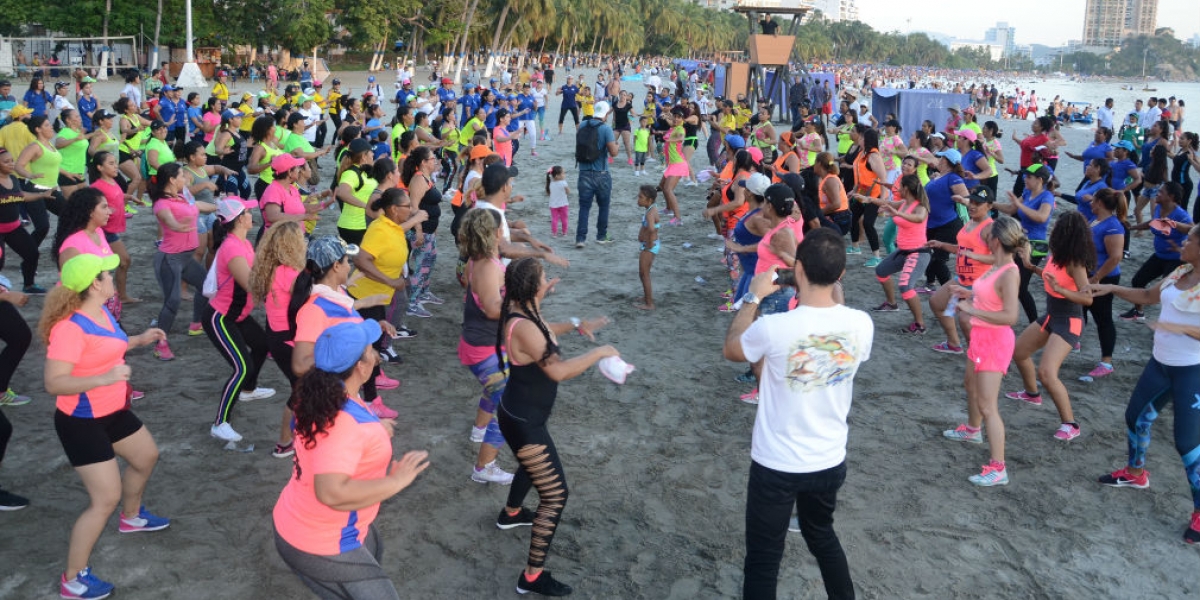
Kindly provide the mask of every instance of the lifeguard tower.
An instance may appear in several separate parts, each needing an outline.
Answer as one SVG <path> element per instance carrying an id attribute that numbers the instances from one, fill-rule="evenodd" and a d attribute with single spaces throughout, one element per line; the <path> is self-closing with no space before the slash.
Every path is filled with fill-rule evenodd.
<path id="1" fill-rule="evenodd" d="M 750 34 L 748 38 L 749 63 L 730 63 L 727 81 L 726 97 L 732 97 L 739 93 L 745 93 L 752 105 L 761 97 L 772 98 L 781 118 L 787 114 L 786 102 L 780 102 L 780 91 L 786 94 L 790 60 L 794 50 L 796 34 L 805 15 L 812 11 L 812 5 L 805 0 L 740 0 L 733 11 L 747 15 Z M 764 34 L 759 28 L 759 21 L 764 16 L 770 17 L 774 15 L 791 15 L 792 19 L 786 33 Z"/>

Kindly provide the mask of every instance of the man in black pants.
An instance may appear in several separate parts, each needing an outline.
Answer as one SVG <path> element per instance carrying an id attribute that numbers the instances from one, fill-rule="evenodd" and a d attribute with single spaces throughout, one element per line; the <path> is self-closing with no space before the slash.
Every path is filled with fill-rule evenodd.
<path id="1" fill-rule="evenodd" d="M 795 262 L 803 268 L 778 272 L 773 268 L 754 277 L 724 341 L 724 357 L 734 362 L 763 362 L 759 388 L 759 412 L 754 426 L 745 518 L 746 554 L 744 564 L 743 599 L 748 600 L 774 599 L 790 516 L 795 509 L 802 537 L 817 561 L 828 597 L 837 600 L 853 599 L 855 595 L 846 557 L 832 524 L 838 493 L 846 477 L 847 416 L 852 402 L 854 376 L 860 364 L 869 358 L 874 330 L 870 317 L 862 311 L 848 308 L 836 299 L 840 294 L 838 281 L 845 271 L 845 244 L 840 234 L 824 227 L 810 231 L 798 247 Z M 780 289 L 773 276 L 797 288 L 800 307 L 754 320 L 760 299 Z"/>

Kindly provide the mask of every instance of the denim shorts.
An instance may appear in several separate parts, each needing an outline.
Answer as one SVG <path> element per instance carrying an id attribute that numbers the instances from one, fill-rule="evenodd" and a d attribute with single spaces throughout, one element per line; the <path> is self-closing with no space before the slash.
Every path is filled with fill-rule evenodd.
<path id="1" fill-rule="evenodd" d="M 215 213 L 202 214 L 199 215 L 197 222 L 197 234 L 205 234 L 210 232 L 214 226 L 216 215 Z"/>

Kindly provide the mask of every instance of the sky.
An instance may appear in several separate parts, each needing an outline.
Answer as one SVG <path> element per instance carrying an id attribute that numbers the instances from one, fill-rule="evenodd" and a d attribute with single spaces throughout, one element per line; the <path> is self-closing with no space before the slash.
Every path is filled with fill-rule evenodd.
<path id="1" fill-rule="evenodd" d="M 1016 44 L 1065 45 L 1067 41 L 1081 39 L 1086 0 L 1053 0 L 1054 9 L 1048 12 L 1046 0 L 1004 0 L 997 2 L 964 2 L 945 0 L 857 0 L 859 19 L 880 31 L 926 31 L 942 33 L 961 39 L 981 40 L 986 29 L 994 26 L 997 21 L 1006 21 L 1016 29 Z M 1158 27 L 1173 26 L 1178 38 L 1185 41 L 1200 31 L 1200 7 L 1196 0 L 1158 0 Z"/>

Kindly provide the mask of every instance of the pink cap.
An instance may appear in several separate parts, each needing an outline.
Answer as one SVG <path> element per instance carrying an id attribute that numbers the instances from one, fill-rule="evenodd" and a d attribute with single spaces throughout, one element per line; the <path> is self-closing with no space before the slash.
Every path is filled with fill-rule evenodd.
<path id="1" fill-rule="evenodd" d="M 753 160 L 755 164 L 761 164 L 764 157 L 761 149 L 757 147 L 751 147 L 747 149 L 747 150 Z"/>
<path id="2" fill-rule="evenodd" d="M 285 173 L 291 169 L 305 164 L 305 160 L 294 156 L 290 154 L 284 153 L 274 157 L 271 162 L 271 169 L 277 175 Z"/>
<path id="3" fill-rule="evenodd" d="M 978 137 L 975 131 L 968 129 L 963 129 L 955 132 L 955 135 L 966 139 L 972 142 L 977 141 Z"/>

